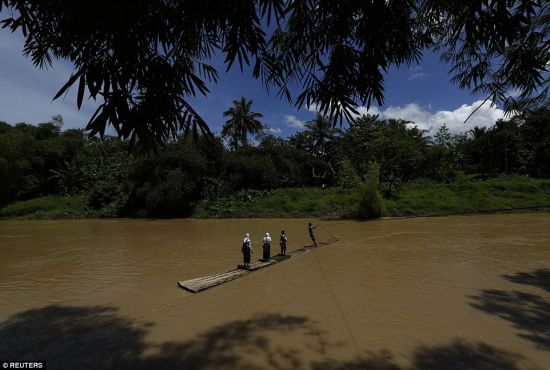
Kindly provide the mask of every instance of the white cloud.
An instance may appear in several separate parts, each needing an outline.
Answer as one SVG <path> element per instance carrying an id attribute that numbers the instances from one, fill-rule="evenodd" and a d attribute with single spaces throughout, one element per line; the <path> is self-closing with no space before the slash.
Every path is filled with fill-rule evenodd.
<path id="1" fill-rule="evenodd" d="M 376 107 L 372 107 L 368 109 L 366 107 L 362 106 L 356 108 L 359 114 L 359 116 L 370 114 L 371 115 L 381 115 L 381 111 Z"/>
<path id="2" fill-rule="evenodd" d="M 278 134 L 282 133 L 282 129 L 280 128 L 268 128 L 264 129 L 264 132 L 268 134 Z"/>
<path id="3" fill-rule="evenodd" d="M 84 99 L 82 108 L 79 112 L 76 103 L 76 89 L 71 89 L 69 93 L 54 101 L 51 99 L 66 82 L 73 71 L 72 65 L 65 61 L 54 61 L 52 68 L 42 69 L 34 67 L 30 59 L 23 56 L 22 51 L 24 44 L 24 37 L 19 33 L 14 34 L 6 30 L 0 30 L 0 88 L 0 120 L 12 123 L 24 122 L 29 123 L 47 122 L 54 114 L 61 114 L 65 120 L 64 128 L 83 128 L 99 104 L 92 100 Z"/>
<path id="4" fill-rule="evenodd" d="M 492 126 L 497 120 L 504 117 L 504 111 L 496 107 L 491 105 L 489 101 L 484 104 L 464 123 L 467 117 L 484 102 L 480 100 L 474 102 L 470 105 L 464 104 L 453 110 L 442 110 L 433 112 L 414 103 L 408 104 L 402 107 L 398 106 L 391 106 L 384 110 L 373 107 L 367 110 L 366 107 L 358 107 L 359 114 L 366 114 L 379 115 L 381 119 L 402 119 L 408 121 L 412 121 L 420 129 L 427 130 L 429 134 L 434 134 L 444 123 L 448 127 L 450 131 L 456 133 L 468 131 L 475 126 L 482 127 Z"/>
<path id="5" fill-rule="evenodd" d="M 428 74 L 423 72 L 419 72 L 411 75 L 407 78 L 407 82 L 408 80 L 409 82 L 417 79 L 423 79 L 429 76 L 428 75 Z"/>
<path id="6" fill-rule="evenodd" d="M 285 115 L 284 118 L 285 123 L 290 127 L 296 128 L 300 129 L 304 127 L 305 121 L 300 120 L 296 117 L 293 115 Z"/>
<path id="7" fill-rule="evenodd" d="M 319 113 L 319 109 L 318 104 L 314 103 L 310 105 L 308 105 L 307 104 L 306 109 L 311 112 L 315 113 Z"/>
<path id="8" fill-rule="evenodd" d="M 409 70 L 410 74 L 408 78 L 407 79 L 408 82 L 419 79 L 424 79 L 428 77 L 430 75 L 427 73 L 425 73 L 422 66 L 415 66 L 414 68 L 410 68 Z"/>
<path id="9" fill-rule="evenodd" d="M 429 134 L 433 134 L 444 124 L 454 133 L 466 132 L 476 126 L 481 127 L 488 127 L 493 125 L 499 119 L 504 118 L 504 111 L 494 106 L 489 101 L 484 104 L 464 123 L 467 117 L 484 102 L 480 100 L 469 104 L 464 104 L 453 110 L 442 110 L 434 112 L 431 111 L 431 105 L 422 107 L 415 103 L 410 103 L 404 106 L 390 106 L 384 110 L 374 107 L 368 108 L 361 106 L 356 108 L 360 115 L 379 115 L 381 119 L 402 119 L 408 121 L 415 122 L 409 126 L 415 125 L 420 129 L 426 130 Z M 317 106 L 308 106 L 307 109 L 311 112 L 317 112 Z M 292 127 L 299 127 L 297 126 L 288 125 Z"/>

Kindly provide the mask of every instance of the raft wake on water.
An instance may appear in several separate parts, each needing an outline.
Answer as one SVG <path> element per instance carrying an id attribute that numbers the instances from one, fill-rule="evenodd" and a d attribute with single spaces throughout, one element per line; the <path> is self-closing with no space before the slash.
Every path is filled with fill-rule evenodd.
<path id="1" fill-rule="evenodd" d="M 179 281 L 178 285 L 182 288 L 191 292 L 196 293 L 221 284 L 231 281 L 249 274 L 261 269 L 267 267 L 280 263 L 297 256 L 311 251 L 316 248 L 314 245 L 308 245 L 301 248 L 289 252 L 285 255 L 279 255 L 271 257 L 268 261 L 260 260 L 247 266 L 242 265 L 238 265 L 236 269 L 203 277 L 192 279 Z M 327 241 L 317 242 L 317 248 L 323 247 L 334 243 L 339 240 L 339 238 L 330 233 L 322 224 L 319 224 L 328 235 L 329 237 Z"/>

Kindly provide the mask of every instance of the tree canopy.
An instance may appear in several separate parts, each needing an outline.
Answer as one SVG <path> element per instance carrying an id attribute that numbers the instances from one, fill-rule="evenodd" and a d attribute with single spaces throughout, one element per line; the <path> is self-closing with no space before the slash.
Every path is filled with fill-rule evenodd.
<path id="1" fill-rule="evenodd" d="M 262 117 L 261 113 L 251 111 L 252 100 L 247 100 L 243 97 L 240 98 L 242 99 L 233 101 L 233 106 L 223 113 L 224 117 L 229 117 L 222 129 L 222 137 L 227 138 L 231 147 L 235 148 L 240 146 L 243 147 L 248 144 L 248 134 L 257 134 L 261 132 L 263 128 L 262 123 L 257 119 Z"/>
<path id="2" fill-rule="evenodd" d="M 35 125 L 22 123 L 11 125 L 0 121 L 0 207 L 17 200 L 25 200 L 47 196 L 77 196 L 95 213 L 105 216 L 178 217 L 191 215 L 196 207 L 218 199 L 233 197 L 247 199 L 250 194 L 261 195 L 274 189 L 331 186 L 338 185 L 349 193 L 359 188 L 372 195 L 367 198 L 376 201 L 375 187 L 379 186 L 387 200 L 399 197 L 401 186 L 413 182 L 439 182 L 460 184 L 465 174 L 475 180 L 502 175 L 519 175 L 550 179 L 550 110 L 545 109 L 519 117 L 497 121 L 493 126 L 473 129 L 466 134 L 452 133 L 444 126 L 430 136 L 409 122 L 370 116 L 359 117 L 354 124 L 341 131 L 335 141 L 328 119 L 317 118 L 320 132 L 301 131 L 288 138 L 275 137 L 267 134 L 260 136 L 250 145 L 226 148 L 219 136 L 213 140 L 202 134 L 195 139 L 183 136 L 160 147 L 158 155 L 136 156 L 128 152 L 128 143 L 111 136 L 87 138 L 82 130 L 59 130 L 60 117 L 52 117 L 51 121 Z M 538 191 L 524 178 L 517 182 L 524 192 Z M 221 217 L 230 216 L 223 207 L 213 211 Z M 325 142 L 323 152 L 317 142 L 322 138 Z M 550 181 L 545 181 L 543 187 L 550 190 Z M 370 183 L 365 189 L 361 185 L 365 179 Z M 289 204 L 298 200 L 293 197 L 288 197 Z M 277 202 L 268 207 L 284 207 Z M 488 192 L 484 197 L 493 198 Z"/>
<path id="3" fill-rule="evenodd" d="M 326 117 L 319 114 L 317 114 L 314 120 L 306 122 L 304 126 L 307 130 L 306 132 L 313 140 L 314 146 L 317 150 L 317 153 L 322 156 L 326 154 L 326 146 L 338 136 L 342 133 L 340 129 L 335 128 L 333 123 Z"/>
<path id="4" fill-rule="evenodd" d="M 384 103 L 384 75 L 391 67 L 419 63 L 425 50 L 436 50 L 451 67 L 449 73 L 459 87 L 480 94 L 509 111 L 523 111 L 548 104 L 550 47 L 550 3 L 543 0 L 377 0 L 370 1 L 294 0 L 207 0 L 199 1 L 132 0 L 81 2 L 66 0 L 0 0 L 2 26 L 12 31 L 21 30 L 25 37 L 24 53 L 39 67 L 45 67 L 57 58 L 74 63 L 74 72 L 54 97 L 62 96 L 73 85 L 77 86 L 77 104 L 79 108 L 86 95 L 101 102 L 85 128 L 92 135 L 103 134 L 108 124 L 112 125 L 120 137 L 145 149 L 152 148 L 183 131 L 210 133 L 208 125 L 189 103 L 189 97 L 208 94 L 207 82 L 217 82 L 218 72 L 210 62 L 216 53 L 224 54 L 227 70 L 235 64 L 252 66 L 253 75 L 295 106 L 316 105 L 323 114 L 335 118 L 354 119 L 356 106 Z"/>

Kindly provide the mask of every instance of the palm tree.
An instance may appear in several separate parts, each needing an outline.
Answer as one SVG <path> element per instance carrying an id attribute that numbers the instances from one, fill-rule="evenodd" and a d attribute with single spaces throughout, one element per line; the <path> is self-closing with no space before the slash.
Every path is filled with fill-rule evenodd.
<path id="1" fill-rule="evenodd" d="M 468 131 L 472 136 L 473 139 L 478 139 L 483 136 L 486 132 L 486 128 L 484 127 L 479 127 L 475 126 L 472 130 Z"/>
<path id="2" fill-rule="evenodd" d="M 229 117 L 222 129 L 222 137 L 229 139 L 230 146 L 234 148 L 241 146 L 242 147 L 246 146 L 248 142 L 247 136 L 249 133 L 254 135 L 262 131 L 264 125 L 257 119 L 262 117 L 262 113 L 252 112 L 251 109 L 252 100 L 246 100 L 243 96 L 240 100 L 236 100 L 232 103 L 235 105 L 223 113 L 223 117 Z"/>
<path id="3" fill-rule="evenodd" d="M 52 169 L 49 170 L 50 175 L 48 178 L 48 180 L 54 183 L 58 191 L 63 195 L 67 195 L 73 192 L 77 188 L 81 178 L 82 178 L 82 171 L 74 161 L 68 162 L 63 160 L 63 164 L 58 170 Z"/>
<path id="4" fill-rule="evenodd" d="M 325 156 L 326 152 L 327 145 L 331 142 L 343 132 L 339 129 L 334 127 L 334 123 L 327 118 L 319 114 L 318 113 L 314 119 L 305 123 L 305 127 L 308 129 L 308 133 L 314 141 L 314 146 L 318 151 L 321 156 Z"/>

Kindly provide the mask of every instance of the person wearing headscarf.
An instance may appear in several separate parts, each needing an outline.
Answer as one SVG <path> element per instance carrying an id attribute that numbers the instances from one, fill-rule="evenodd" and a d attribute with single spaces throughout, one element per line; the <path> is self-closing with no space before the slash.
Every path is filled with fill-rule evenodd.
<path id="1" fill-rule="evenodd" d="M 270 244 L 272 239 L 271 238 L 269 234 L 270 233 L 266 233 L 264 238 L 263 239 L 263 260 L 266 261 L 270 259 Z"/>
<path id="2" fill-rule="evenodd" d="M 243 238 L 242 250 L 244 264 L 245 268 L 250 266 L 251 255 L 253 252 L 251 244 L 250 234 L 246 232 L 244 240 Z"/>

